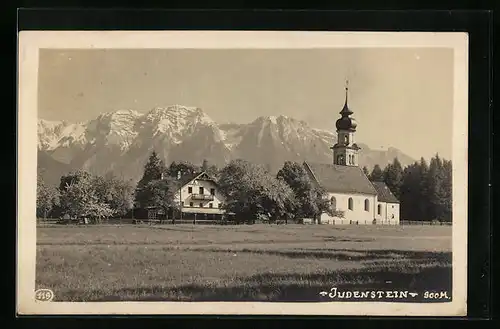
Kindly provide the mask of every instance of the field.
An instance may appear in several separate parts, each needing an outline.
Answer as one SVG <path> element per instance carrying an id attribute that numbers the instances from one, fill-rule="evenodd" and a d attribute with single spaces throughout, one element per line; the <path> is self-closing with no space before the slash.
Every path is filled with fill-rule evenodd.
<path id="1" fill-rule="evenodd" d="M 37 230 L 37 251 L 36 288 L 48 288 L 54 291 L 56 301 L 116 301 L 127 300 L 158 301 L 162 300 L 189 301 L 321 301 L 320 291 L 336 287 L 341 289 L 448 290 L 451 294 L 451 226 L 351 226 L 309 225 L 272 225 L 258 224 L 235 226 L 167 225 L 102 225 L 76 226 L 56 225 L 40 226 Z"/>

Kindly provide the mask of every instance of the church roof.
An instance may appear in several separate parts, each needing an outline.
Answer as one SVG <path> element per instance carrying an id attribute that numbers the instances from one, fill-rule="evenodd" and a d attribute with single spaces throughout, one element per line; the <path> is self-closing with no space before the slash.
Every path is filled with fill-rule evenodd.
<path id="1" fill-rule="evenodd" d="M 376 190 L 378 195 L 378 201 L 382 202 L 393 203 L 399 203 L 399 200 L 395 197 L 387 186 L 384 182 L 372 182 L 372 183 Z"/>
<path id="2" fill-rule="evenodd" d="M 324 164 L 304 162 L 304 166 L 309 173 L 315 179 L 317 183 L 331 193 L 354 193 L 376 195 L 377 191 L 363 172 L 362 169 L 356 166 L 348 166 L 329 164 Z"/>

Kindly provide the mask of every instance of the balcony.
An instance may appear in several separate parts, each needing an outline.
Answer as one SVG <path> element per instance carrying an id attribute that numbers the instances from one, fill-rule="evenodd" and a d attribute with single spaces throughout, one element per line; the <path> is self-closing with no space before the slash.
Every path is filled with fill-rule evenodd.
<path id="1" fill-rule="evenodd" d="M 192 194 L 191 197 L 192 200 L 212 201 L 214 200 L 214 196 L 213 195 L 199 194 Z"/>

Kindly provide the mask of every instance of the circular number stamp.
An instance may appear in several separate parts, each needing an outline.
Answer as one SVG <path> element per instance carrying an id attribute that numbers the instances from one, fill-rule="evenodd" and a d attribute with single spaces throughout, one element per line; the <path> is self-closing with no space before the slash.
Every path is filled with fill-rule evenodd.
<path id="1" fill-rule="evenodd" d="M 53 300 L 54 296 L 54 294 L 52 290 L 48 289 L 39 289 L 35 291 L 35 300 L 38 301 L 45 302 L 49 302 Z"/>

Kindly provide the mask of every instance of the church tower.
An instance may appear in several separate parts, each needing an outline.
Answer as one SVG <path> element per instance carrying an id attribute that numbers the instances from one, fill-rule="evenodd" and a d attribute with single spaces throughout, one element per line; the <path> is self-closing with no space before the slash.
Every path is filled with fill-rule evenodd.
<path id="1" fill-rule="evenodd" d="M 348 106 L 348 81 L 346 81 L 346 86 L 345 90 L 346 94 L 344 107 L 339 113 L 341 114 L 341 118 L 336 121 L 337 135 L 337 143 L 331 148 L 333 151 L 333 164 L 337 165 L 352 166 L 358 166 L 358 154 L 359 148 L 355 142 L 355 135 L 357 124 L 354 118 L 350 117 L 353 113 Z"/>

